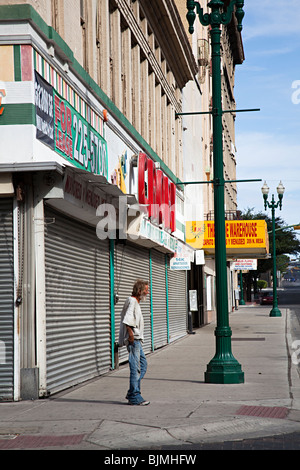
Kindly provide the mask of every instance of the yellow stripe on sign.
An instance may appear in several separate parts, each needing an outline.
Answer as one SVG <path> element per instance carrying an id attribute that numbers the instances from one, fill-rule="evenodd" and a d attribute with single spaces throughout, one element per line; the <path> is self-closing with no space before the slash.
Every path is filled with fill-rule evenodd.
<path id="1" fill-rule="evenodd" d="M 1 46 L 0 47 L 0 79 L 1 81 L 12 82 L 14 81 L 14 53 L 13 46 L 11 45 L 3 45 Z"/>

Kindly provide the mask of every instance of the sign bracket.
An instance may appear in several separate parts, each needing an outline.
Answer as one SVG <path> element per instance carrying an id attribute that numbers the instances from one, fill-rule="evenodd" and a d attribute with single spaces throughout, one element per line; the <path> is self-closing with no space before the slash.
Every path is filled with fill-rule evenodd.
<path id="1" fill-rule="evenodd" d="M 177 186 L 193 184 L 214 184 L 219 185 L 221 184 L 219 180 L 218 178 L 218 180 L 214 180 L 202 181 L 179 182 L 175 183 L 176 185 Z M 239 180 L 224 180 L 224 183 L 230 183 L 249 182 L 260 182 L 263 180 L 261 179 L 243 179 Z"/>
<path id="2" fill-rule="evenodd" d="M 219 112 L 215 109 L 214 109 L 210 111 L 196 112 L 189 112 L 175 113 L 175 117 L 187 115 L 203 115 L 207 114 L 216 115 L 217 112 Z M 227 110 L 221 110 L 222 115 L 223 114 L 228 113 L 249 112 L 253 112 L 260 111 L 260 108 L 253 108 L 253 109 Z"/>

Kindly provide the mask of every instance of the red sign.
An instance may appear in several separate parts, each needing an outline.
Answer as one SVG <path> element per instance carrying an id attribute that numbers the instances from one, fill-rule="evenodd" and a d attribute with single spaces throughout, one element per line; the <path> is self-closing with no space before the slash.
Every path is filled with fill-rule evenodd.
<path id="1" fill-rule="evenodd" d="M 6 96 L 6 92 L 5 89 L 0 89 L 0 115 L 2 115 L 4 111 L 4 107 L 2 105 L 2 97 L 5 97 Z"/>
<path id="2" fill-rule="evenodd" d="M 140 152 L 138 162 L 138 195 L 139 203 L 147 205 L 148 217 L 153 221 L 159 224 L 162 224 L 164 229 L 173 232 L 176 230 L 175 204 L 176 198 L 176 186 L 161 170 L 156 168 L 154 162 L 143 153 Z"/>

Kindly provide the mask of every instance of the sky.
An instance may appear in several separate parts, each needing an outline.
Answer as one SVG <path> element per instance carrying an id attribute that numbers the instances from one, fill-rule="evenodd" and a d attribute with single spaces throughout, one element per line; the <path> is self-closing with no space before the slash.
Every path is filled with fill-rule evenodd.
<path id="1" fill-rule="evenodd" d="M 264 210 L 261 188 L 265 180 L 270 188 L 269 201 L 274 193 L 277 201 L 276 187 L 281 180 L 285 188 L 282 210 L 276 209 L 276 216 L 280 216 L 288 225 L 300 223 L 300 0 L 245 0 L 245 14 L 242 34 L 245 57 L 244 64 L 236 66 L 235 87 L 235 96 L 237 109 L 261 108 L 260 112 L 237 113 L 236 121 L 237 179 L 262 179 L 262 182 L 238 183 L 238 208 L 243 211 L 253 207 L 256 213 Z M 269 208 L 266 213 L 271 217 L 271 212 Z M 297 234 L 300 240 L 300 230 Z"/>

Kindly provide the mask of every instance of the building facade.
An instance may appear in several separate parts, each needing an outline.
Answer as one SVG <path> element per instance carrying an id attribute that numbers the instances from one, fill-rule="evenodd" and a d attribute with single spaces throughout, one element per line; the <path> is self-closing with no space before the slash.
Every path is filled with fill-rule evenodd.
<path id="1" fill-rule="evenodd" d="M 0 171 L 1 241 L 0 386 L 0 400 L 15 400 L 44 397 L 107 372 L 127 360 L 127 351 L 117 345 L 121 307 L 137 278 L 149 279 L 151 296 L 142 306 L 146 328 L 145 351 L 150 352 L 186 334 L 188 313 L 187 270 L 178 269 L 177 257 L 190 260 L 194 251 L 185 243 L 184 190 L 179 184 L 184 175 L 182 124 L 176 114 L 182 111 L 182 90 L 197 72 L 197 66 L 182 22 L 173 1 L 85 0 L 4 1 L 0 0 L 0 77 L 1 111 L 0 119 L 1 149 Z"/>
<path id="2" fill-rule="evenodd" d="M 149 279 L 151 295 L 142 305 L 145 322 L 145 352 L 149 353 L 184 335 L 193 327 L 197 327 L 215 320 L 215 272 L 213 254 L 194 249 L 187 243 L 186 221 L 213 220 L 213 188 L 212 184 L 186 185 L 182 183 L 197 180 L 208 181 L 213 179 L 212 121 L 209 115 L 181 116 L 183 112 L 208 111 L 211 107 L 211 85 L 209 31 L 198 24 L 194 36 L 187 35 L 185 0 L 42 0 L 0 0 L 0 128 L 1 144 L 0 167 L 1 258 L 0 313 L 0 400 L 16 400 L 44 397 L 107 372 L 128 359 L 126 348 L 119 348 L 117 343 L 121 309 L 137 278 Z M 234 68 L 243 61 L 242 42 L 233 20 L 232 24 L 222 30 L 222 81 L 224 106 L 234 110 Z M 224 169 L 226 179 L 235 179 L 234 113 L 224 115 Z M 237 209 L 235 184 L 227 184 L 225 198 L 226 210 L 230 219 Z M 235 280 L 228 270 L 231 307 Z M 189 300 L 189 290 L 196 292 L 196 308 Z"/>

